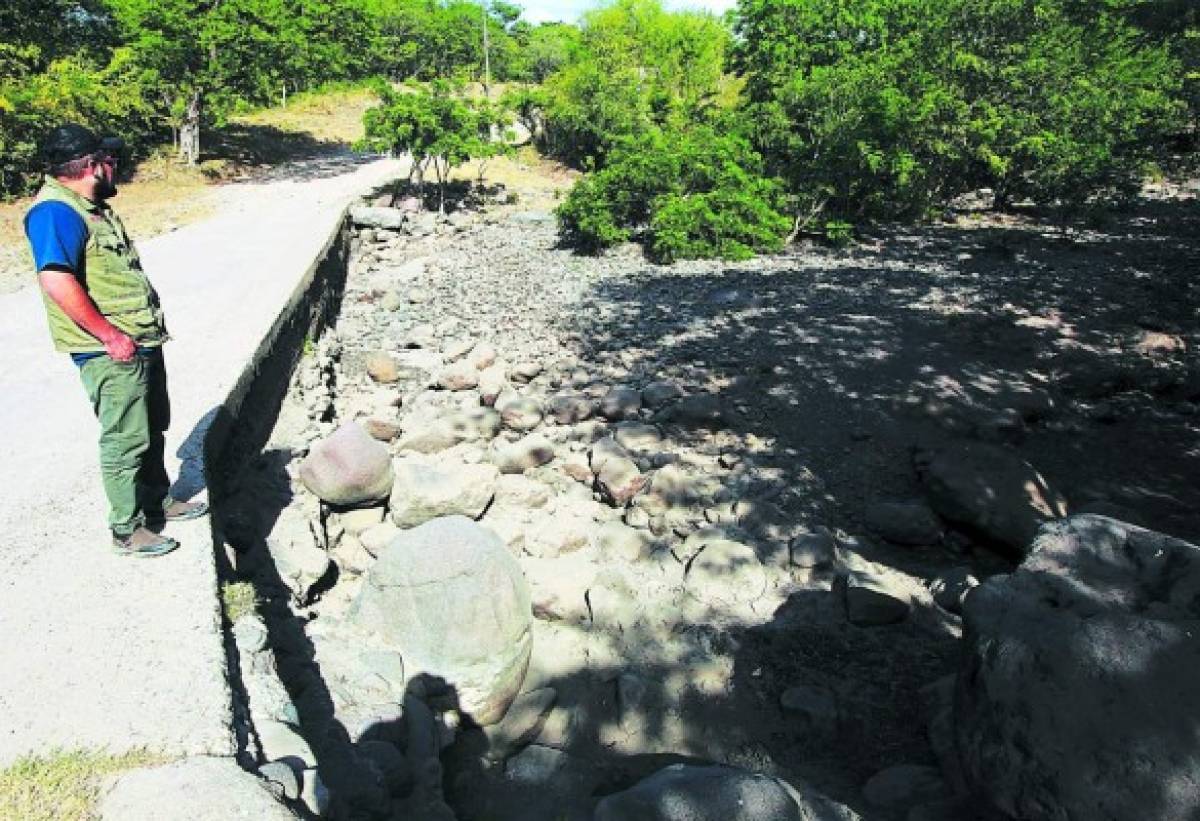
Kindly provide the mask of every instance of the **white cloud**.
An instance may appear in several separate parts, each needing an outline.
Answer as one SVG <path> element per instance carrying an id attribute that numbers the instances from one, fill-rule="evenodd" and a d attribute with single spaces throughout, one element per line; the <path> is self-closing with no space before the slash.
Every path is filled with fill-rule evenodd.
<path id="1" fill-rule="evenodd" d="M 516 0 L 524 9 L 524 19 L 535 23 L 549 21 L 576 22 L 584 11 L 602 4 L 602 0 L 522 0 Z M 665 0 L 664 5 L 670 9 L 682 9 L 687 8 L 709 10 L 716 14 L 720 14 L 736 5 L 736 0 Z"/>

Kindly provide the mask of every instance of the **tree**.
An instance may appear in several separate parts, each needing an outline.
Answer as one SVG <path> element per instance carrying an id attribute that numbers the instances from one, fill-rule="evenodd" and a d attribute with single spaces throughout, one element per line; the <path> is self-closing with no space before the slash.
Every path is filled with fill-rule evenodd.
<path id="1" fill-rule="evenodd" d="M 439 211 L 445 211 L 445 187 L 452 169 L 472 159 L 487 159 L 503 149 L 491 140 L 493 130 L 505 124 L 506 118 L 500 109 L 486 101 L 471 100 L 444 80 L 436 80 L 424 88 L 396 90 L 386 86 L 378 87 L 382 105 L 368 110 L 364 116 L 365 136 L 359 148 L 385 151 L 395 154 L 409 153 L 412 159 L 411 177 L 422 187 L 429 168 L 433 170 L 438 187 Z"/>
<path id="2" fill-rule="evenodd" d="M 560 157 L 581 166 L 590 161 L 600 164 L 618 140 L 658 127 L 681 129 L 694 122 L 710 122 L 722 97 L 729 97 L 724 61 L 731 36 L 720 20 L 704 12 L 666 12 L 658 0 L 618 0 L 612 5 L 589 12 L 583 19 L 578 45 L 567 45 L 567 62 L 546 80 L 546 149 Z"/>
<path id="3" fill-rule="evenodd" d="M 739 13 L 736 64 L 746 77 L 745 125 L 773 171 L 784 177 L 806 213 L 828 212 L 832 218 L 921 217 L 956 194 L 986 185 L 995 189 L 999 206 L 1024 198 L 1070 211 L 1094 199 L 1127 196 L 1177 109 L 1173 99 L 1179 71 L 1165 48 L 1139 40 L 1129 23 L 1103 4 L 1061 0 L 868 0 L 849 6 L 836 0 L 743 0 Z"/>

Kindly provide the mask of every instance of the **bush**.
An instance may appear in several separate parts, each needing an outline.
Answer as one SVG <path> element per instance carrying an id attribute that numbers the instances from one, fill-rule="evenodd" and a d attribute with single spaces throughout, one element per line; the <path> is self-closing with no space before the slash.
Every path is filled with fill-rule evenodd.
<path id="1" fill-rule="evenodd" d="M 771 205 L 778 197 L 778 184 L 771 180 L 757 179 L 746 187 L 726 186 L 710 192 L 686 195 L 668 194 L 659 199 L 651 220 L 647 250 L 648 257 L 657 262 L 668 263 L 681 259 L 712 258 L 739 260 L 751 258 L 755 253 L 781 250 L 790 222 Z"/>
<path id="2" fill-rule="evenodd" d="M 743 259 L 757 251 L 778 250 L 791 222 L 781 213 L 783 202 L 781 184 L 761 176 L 761 160 L 744 139 L 705 127 L 682 133 L 653 130 L 638 138 L 626 138 L 613 150 L 605 167 L 578 182 L 557 211 L 563 242 L 589 254 L 638 236 L 645 240 L 647 256 L 661 262 L 704 257 Z"/>

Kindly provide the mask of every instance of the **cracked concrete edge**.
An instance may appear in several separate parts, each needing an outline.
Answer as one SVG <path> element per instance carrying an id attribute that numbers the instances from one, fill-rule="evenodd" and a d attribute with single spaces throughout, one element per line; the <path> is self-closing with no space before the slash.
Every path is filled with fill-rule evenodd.
<path id="1" fill-rule="evenodd" d="M 213 507 L 221 505 L 221 483 L 233 478 L 246 461 L 261 449 L 272 429 L 279 405 L 260 415 L 256 414 L 258 402 L 280 400 L 303 353 L 302 339 L 315 337 L 335 317 L 347 273 L 351 224 L 347 205 L 223 403 L 205 438 L 204 448 L 207 480 Z M 240 742 L 237 724 L 239 717 L 233 699 L 249 700 L 246 675 L 263 675 L 263 671 L 234 670 L 242 653 L 231 630 L 224 628 L 216 552 L 225 548 L 210 526 L 215 624 L 221 640 L 220 652 L 227 707 L 222 745 L 188 751 L 189 755 L 203 754 L 249 760 L 257 747 L 255 721 L 263 717 L 254 704 L 242 704 L 241 719 L 246 722 L 246 746 Z M 280 691 L 284 687 L 275 674 Z M 239 677 L 235 687 L 230 678 Z"/>

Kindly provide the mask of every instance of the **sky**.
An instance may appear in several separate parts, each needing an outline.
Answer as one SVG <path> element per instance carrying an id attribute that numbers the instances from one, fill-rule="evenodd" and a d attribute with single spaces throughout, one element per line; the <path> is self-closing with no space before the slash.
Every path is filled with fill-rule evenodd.
<path id="1" fill-rule="evenodd" d="M 555 21 L 575 22 L 583 11 L 600 4 L 600 0 L 515 0 L 524 10 L 523 18 L 531 22 Z M 736 5 L 736 0 L 665 0 L 664 5 L 671 9 L 693 8 L 704 9 L 720 14 Z"/>

